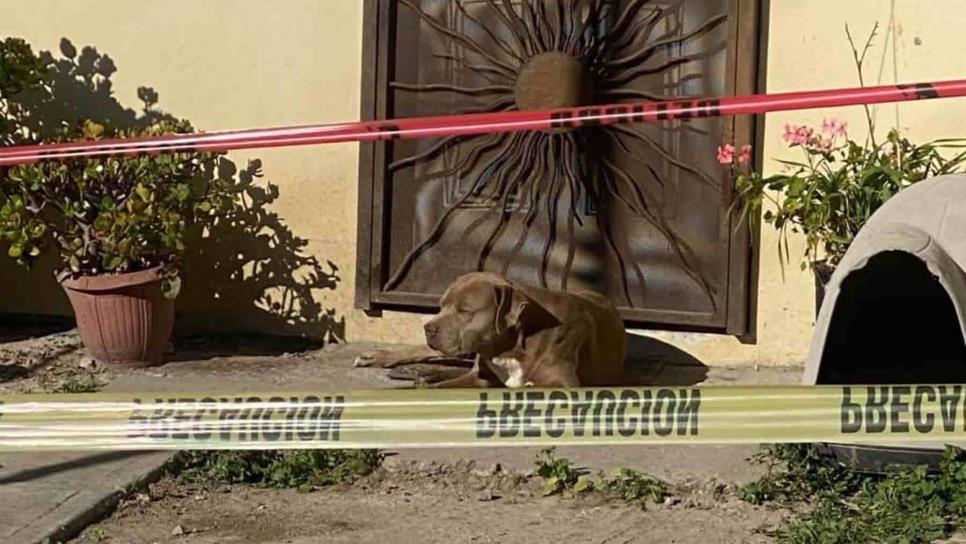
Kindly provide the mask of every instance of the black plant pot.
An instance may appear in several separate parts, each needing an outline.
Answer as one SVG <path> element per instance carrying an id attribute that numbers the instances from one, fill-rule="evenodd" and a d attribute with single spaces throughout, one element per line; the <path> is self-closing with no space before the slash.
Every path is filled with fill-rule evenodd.
<path id="1" fill-rule="evenodd" d="M 944 451 L 938 448 L 929 449 L 913 447 L 824 443 L 817 445 L 819 452 L 829 456 L 841 464 L 855 471 L 871 474 L 887 474 L 894 469 L 915 466 L 925 466 L 931 469 L 937 469 L 943 459 Z"/>
<path id="2" fill-rule="evenodd" d="M 815 285 L 815 312 L 817 317 L 821 309 L 826 293 L 826 287 L 830 280 L 835 268 L 834 266 L 829 264 L 825 261 L 818 261 L 813 264 L 813 273 Z"/>

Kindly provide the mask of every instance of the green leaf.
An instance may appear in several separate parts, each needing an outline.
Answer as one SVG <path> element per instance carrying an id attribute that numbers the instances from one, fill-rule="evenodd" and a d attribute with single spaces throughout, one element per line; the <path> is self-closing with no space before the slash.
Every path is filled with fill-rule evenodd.
<path id="1" fill-rule="evenodd" d="M 142 184 L 139 183 L 135 188 L 135 191 L 142 201 L 146 202 L 150 202 L 153 198 L 153 193 L 146 187 Z"/>
<path id="2" fill-rule="evenodd" d="M 101 214 L 95 219 L 94 224 L 94 228 L 102 232 L 106 232 L 110 230 L 113 224 L 112 217 L 108 214 Z"/>
<path id="3" fill-rule="evenodd" d="M 166 278 L 162 283 L 162 294 L 170 300 L 174 300 L 180 292 L 182 283 L 180 276 L 175 274 L 171 277 Z"/>
<path id="4" fill-rule="evenodd" d="M 98 139 L 104 134 L 105 128 L 103 125 L 94 122 L 90 120 L 86 120 L 84 124 L 83 131 L 83 136 L 88 139 Z"/>
<path id="5" fill-rule="evenodd" d="M 560 485 L 558 478 L 555 476 L 551 476 L 544 479 L 543 494 L 544 496 L 548 496 L 553 494 L 559 491 Z"/>
<path id="6" fill-rule="evenodd" d="M 113 255 L 105 255 L 102 260 L 102 265 L 105 270 L 112 271 L 116 270 L 123 264 L 123 260 L 119 256 Z"/>
<path id="7" fill-rule="evenodd" d="M 176 188 L 175 194 L 176 194 L 178 200 L 182 202 L 186 201 L 190 195 L 190 187 L 186 184 L 179 184 Z"/>
<path id="8" fill-rule="evenodd" d="M 17 258 L 21 257 L 22 253 L 22 247 L 19 245 L 11 245 L 8 249 L 8 256 L 12 258 Z"/>

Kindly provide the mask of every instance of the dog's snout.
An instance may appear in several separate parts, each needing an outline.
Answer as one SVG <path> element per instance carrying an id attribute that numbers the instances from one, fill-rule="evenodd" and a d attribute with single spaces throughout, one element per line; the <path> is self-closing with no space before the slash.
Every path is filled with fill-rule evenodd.
<path id="1" fill-rule="evenodd" d="M 427 345 L 433 349 L 439 349 L 438 332 L 439 334 L 439 324 L 434 320 L 424 323 L 424 331 Z"/>

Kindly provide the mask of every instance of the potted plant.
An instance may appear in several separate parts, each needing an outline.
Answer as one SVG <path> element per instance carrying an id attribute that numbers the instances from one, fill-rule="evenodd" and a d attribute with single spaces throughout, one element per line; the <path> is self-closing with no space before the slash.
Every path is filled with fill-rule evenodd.
<path id="1" fill-rule="evenodd" d="M 868 127 L 866 140 L 859 142 L 849 137 L 847 124 L 834 118 L 823 120 L 822 126 L 786 125 L 782 138 L 788 146 L 800 150 L 802 158 L 798 161 L 778 160 L 785 168 L 783 173 L 767 177 L 749 170 L 751 147 L 746 145 L 736 161 L 734 146 L 726 145 L 718 148 L 718 161 L 732 169 L 737 193 L 736 204 L 741 206 L 741 220 L 757 221 L 760 217 L 779 230 L 778 252 L 783 274 L 785 265 L 790 259 L 787 232 L 804 233 L 806 246 L 801 265 L 802 270 L 812 268 L 816 285 L 816 312 L 820 309 L 826 285 L 839 262 L 859 231 L 872 214 L 897 192 L 924 179 L 956 171 L 966 160 L 966 151 L 946 158 L 942 152 L 964 147 L 961 139 L 943 139 L 917 145 L 901 134 L 897 128 L 890 130 L 883 141 L 878 141 L 874 113 L 868 106 L 864 106 Z M 847 26 L 846 31 L 860 85 L 864 85 L 863 65 L 878 31 L 877 22 L 860 52 Z M 762 205 L 766 200 L 772 205 L 762 214 Z"/>
<path id="2" fill-rule="evenodd" d="M 786 125 L 783 138 L 788 145 L 801 151 L 802 161 L 778 161 L 787 167 L 784 173 L 765 177 L 747 168 L 750 147 L 746 146 L 741 156 L 744 160 L 733 161 L 734 149 L 727 145 L 719 149 L 719 162 L 733 168 L 742 216 L 753 221 L 760 217 L 779 230 L 779 257 L 783 264 L 790 260 L 787 232 L 804 233 L 806 244 L 801 267 L 813 269 L 816 280 L 818 309 L 821 305 L 825 285 L 856 235 L 871 215 L 896 193 L 911 185 L 927 178 L 956 171 L 966 159 L 966 151 L 947 158 L 942 154 L 943 148 L 958 147 L 956 140 L 941 140 L 919 145 L 913 143 L 893 128 L 881 143 L 873 137 L 862 143 L 849 138 L 846 124 L 835 119 L 826 119 L 820 127 Z M 761 214 L 762 205 L 766 200 L 772 205 Z"/>
<path id="3" fill-rule="evenodd" d="M 174 318 L 174 301 L 180 286 L 179 259 L 185 249 L 184 238 L 188 228 L 212 222 L 232 203 L 231 182 L 213 174 L 215 157 L 188 153 L 118 158 L 78 159 L 9 168 L 0 184 L 0 238 L 8 256 L 27 266 L 52 247 L 58 252 L 61 264 L 58 276 L 74 310 L 81 337 L 90 354 L 98 360 L 134 364 L 160 362 L 170 336 Z M 145 128 L 118 130 L 88 121 L 81 126 L 80 135 L 87 139 L 142 136 L 192 132 L 192 128 L 187 121 L 162 120 Z M 76 130 L 62 129 L 62 139 L 76 139 Z"/>

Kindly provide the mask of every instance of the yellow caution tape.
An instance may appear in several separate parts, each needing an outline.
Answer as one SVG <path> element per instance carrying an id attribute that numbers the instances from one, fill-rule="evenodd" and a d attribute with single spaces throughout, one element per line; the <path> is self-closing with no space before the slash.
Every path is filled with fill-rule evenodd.
<path id="1" fill-rule="evenodd" d="M 802 442 L 897 443 L 923 442 L 936 444 L 966 441 L 966 393 L 964 385 L 880 385 L 872 386 L 645 387 L 544 390 L 379 390 L 348 392 L 192 394 L 182 393 L 40 395 L 0 395 L 0 451 L 62 450 L 365 448 L 537 445 Z"/>

